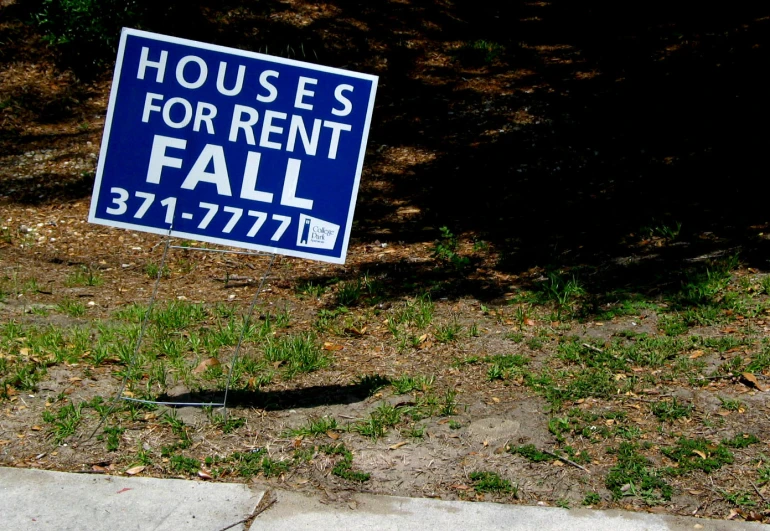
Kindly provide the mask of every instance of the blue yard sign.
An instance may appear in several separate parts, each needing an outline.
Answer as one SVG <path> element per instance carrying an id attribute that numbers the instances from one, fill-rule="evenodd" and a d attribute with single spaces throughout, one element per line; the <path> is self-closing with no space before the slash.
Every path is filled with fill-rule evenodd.
<path id="1" fill-rule="evenodd" d="M 92 223 L 179 237 L 336 263 L 345 261 L 378 77 L 129 29 L 124 29 L 121 38 L 89 216 Z"/>

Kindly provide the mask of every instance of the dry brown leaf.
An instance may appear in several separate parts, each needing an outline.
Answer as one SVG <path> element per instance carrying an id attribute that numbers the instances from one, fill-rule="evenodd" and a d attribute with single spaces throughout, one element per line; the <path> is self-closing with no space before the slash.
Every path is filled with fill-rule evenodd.
<path id="1" fill-rule="evenodd" d="M 429 348 L 433 346 L 433 342 L 429 341 L 425 341 L 425 342 L 420 343 L 417 348 L 420 350 L 424 350 Z"/>
<path id="2" fill-rule="evenodd" d="M 216 357 L 212 357 L 202 361 L 192 372 L 195 374 L 200 374 L 204 372 L 208 369 L 214 367 L 221 365 L 219 361 Z"/>
<path id="3" fill-rule="evenodd" d="M 693 453 L 701 457 L 701 458 L 705 460 L 707 457 L 705 453 L 701 451 L 697 450 L 692 450 Z"/>
<path id="4" fill-rule="evenodd" d="M 199 472 L 198 470 L 198 475 L 200 478 L 208 480 L 213 479 L 211 475 L 206 472 L 202 470 L 200 470 Z"/>
<path id="5" fill-rule="evenodd" d="M 326 432 L 327 436 L 334 440 L 335 440 L 339 439 L 340 435 L 337 433 L 331 430 L 330 430 Z"/>
<path id="6" fill-rule="evenodd" d="M 418 338 L 418 342 L 421 343 L 425 342 L 426 341 L 428 336 L 427 334 L 423 334 Z"/>
<path id="7" fill-rule="evenodd" d="M 395 450 L 409 443 L 405 442 L 407 441 L 404 441 L 397 443 L 389 447 L 390 450 Z"/>
<path id="8" fill-rule="evenodd" d="M 126 474 L 131 476 L 136 475 L 144 471 L 146 467 L 141 465 L 140 466 L 136 466 L 132 467 L 125 471 Z"/>
<path id="9" fill-rule="evenodd" d="M 458 490 L 469 490 L 470 488 L 469 486 L 462 484 L 452 484 L 454 485 L 450 485 L 450 488 Z"/>
<path id="10" fill-rule="evenodd" d="M 764 391 L 764 388 L 759 382 L 754 374 L 747 372 L 741 373 L 741 377 L 744 383 L 755 388 L 760 391 Z"/>
<path id="11" fill-rule="evenodd" d="M 691 359 L 696 359 L 704 355 L 704 351 L 702 350 L 694 350 L 689 357 Z"/>
<path id="12" fill-rule="evenodd" d="M 535 324 L 536 324 L 534 320 L 530 318 L 526 318 L 524 321 L 524 324 L 528 326 L 535 326 Z"/>
<path id="13" fill-rule="evenodd" d="M 92 471 L 98 473 L 105 473 L 107 472 L 107 468 L 97 465 L 93 465 L 92 467 Z"/>
<path id="14" fill-rule="evenodd" d="M 323 350 L 331 351 L 335 351 L 342 350 L 344 347 L 341 345 L 328 342 L 325 342 L 323 346 Z"/>
<path id="15" fill-rule="evenodd" d="M 19 351 L 20 355 L 24 356 L 25 357 L 29 356 L 30 350 L 31 349 L 24 347 L 26 348 L 21 348 Z"/>
<path id="16" fill-rule="evenodd" d="M 35 425 L 31 427 L 32 432 L 33 431 L 41 431 L 42 429 L 42 427 L 38 425 Z"/>

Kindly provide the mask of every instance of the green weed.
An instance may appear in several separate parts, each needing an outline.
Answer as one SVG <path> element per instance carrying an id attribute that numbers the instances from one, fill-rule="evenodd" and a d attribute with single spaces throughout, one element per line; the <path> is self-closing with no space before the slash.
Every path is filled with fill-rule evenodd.
<path id="1" fill-rule="evenodd" d="M 655 402 L 651 405 L 651 412 L 662 421 L 671 421 L 679 418 L 688 417 L 691 415 L 693 409 L 692 405 L 678 401 L 675 396 L 671 401 L 666 400 Z"/>
<path id="2" fill-rule="evenodd" d="M 286 432 L 285 436 L 290 437 L 315 436 L 324 435 L 331 431 L 337 431 L 339 427 L 337 420 L 329 417 L 322 417 L 315 419 L 310 419 L 306 425 L 301 427 L 290 430 Z"/>
<path id="3" fill-rule="evenodd" d="M 649 460 L 640 453 L 638 447 L 632 443 L 622 442 L 618 448 L 613 451 L 617 456 L 617 464 L 611 468 L 607 475 L 605 483 L 615 499 L 631 496 L 638 497 L 650 505 L 659 504 L 662 500 L 669 501 L 673 493 L 672 487 L 660 477 L 656 470 L 651 468 Z"/>
<path id="4" fill-rule="evenodd" d="M 507 449 L 508 453 L 514 454 L 514 455 L 518 454 L 532 462 L 540 462 L 551 461 L 555 458 L 539 450 L 532 444 L 515 447 L 511 447 Z"/>
<path id="5" fill-rule="evenodd" d="M 414 391 L 428 392 L 435 381 L 435 376 L 419 376 L 413 377 L 406 375 L 391 379 L 390 382 L 397 394 L 405 394 Z"/>
<path id="6" fill-rule="evenodd" d="M 82 419 L 82 411 L 83 405 L 70 402 L 62 407 L 55 414 L 48 411 L 43 411 L 43 421 L 52 425 L 48 433 L 53 437 L 55 444 L 60 444 L 68 437 L 74 434 Z"/>
<path id="7" fill-rule="evenodd" d="M 80 266 L 77 270 L 68 276 L 66 283 L 69 286 L 99 286 L 104 282 L 99 271 L 90 267 Z"/>
<path id="8" fill-rule="evenodd" d="M 474 490 L 478 493 L 487 493 L 510 494 L 516 496 L 518 490 L 518 486 L 514 486 L 510 481 L 502 478 L 497 474 L 493 472 L 483 471 L 477 471 L 469 474 L 469 478 L 473 483 Z"/>
<path id="9" fill-rule="evenodd" d="M 711 473 L 726 464 L 731 464 L 734 460 L 733 454 L 723 444 L 715 445 L 702 438 L 694 439 L 689 439 L 681 437 L 675 446 L 662 449 L 663 454 L 673 461 L 677 463 L 677 467 L 668 467 L 667 472 L 673 475 L 680 475 L 695 470 L 700 470 L 706 473 Z"/>
<path id="10" fill-rule="evenodd" d="M 434 333 L 434 336 L 439 343 L 450 343 L 456 341 L 460 336 L 462 328 L 456 320 L 449 323 L 436 326 Z"/>
<path id="11" fill-rule="evenodd" d="M 285 365 L 284 374 L 288 379 L 299 373 L 312 372 L 328 365 L 330 361 L 321 349 L 315 336 L 311 334 L 300 334 L 268 339 L 264 347 L 264 359 L 272 363 L 281 362 Z"/>
<path id="12" fill-rule="evenodd" d="M 441 234 L 440 238 L 435 241 L 432 251 L 433 258 L 443 265 L 451 265 L 455 270 L 459 271 L 464 269 L 470 265 L 470 258 L 462 256 L 458 253 L 459 247 L 459 240 L 445 225 L 439 229 Z"/>
<path id="13" fill-rule="evenodd" d="M 201 466 L 201 462 L 193 458 L 182 456 L 184 455 L 176 454 L 170 457 L 169 464 L 170 471 L 177 473 L 191 475 L 197 474 Z"/>
<path id="14" fill-rule="evenodd" d="M 57 310 L 71 317 L 82 317 L 86 312 L 86 307 L 80 302 L 69 298 L 65 298 L 57 304 Z"/>
<path id="15" fill-rule="evenodd" d="M 740 433 L 729 439 L 723 439 L 721 444 L 727 447 L 741 449 L 746 448 L 753 444 L 757 444 L 761 441 L 757 436 L 747 433 Z"/>
<path id="16" fill-rule="evenodd" d="M 341 460 L 336 463 L 332 470 L 332 474 L 346 480 L 361 483 L 370 480 L 370 474 L 353 470 L 352 468 L 353 454 L 347 449 L 343 443 L 334 446 L 328 445 L 320 448 L 320 451 L 331 456 L 341 456 Z"/>

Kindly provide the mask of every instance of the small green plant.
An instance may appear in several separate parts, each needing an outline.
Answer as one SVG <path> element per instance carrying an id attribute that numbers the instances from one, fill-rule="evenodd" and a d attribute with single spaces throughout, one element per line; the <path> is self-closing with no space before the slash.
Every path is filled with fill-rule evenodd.
<path id="1" fill-rule="evenodd" d="M 56 444 L 60 444 L 68 437 L 74 434 L 82 419 L 82 404 L 75 404 L 71 402 L 60 408 L 58 412 L 54 414 L 49 411 L 43 411 L 43 420 L 52 425 L 49 431 Z"/>
<path id="2" fill-rule="evenodd" d="M 454 55 L 460 60 L 471 65 L 491 65 L 505 53 L 505 46 L 492 41 L 480 40 L 476 40 L 465 44 L 455 51 Z"/>
<path id="3" fill-rule="evenodd" d="M 71 317 L 82 317 L 86 312 L 86 307 L 80 302 L 69 298 L 65 298 L 57 304 L 57 310 Z"/>
<path id="4" fill-rule="evenodd" d="M 175 454 L 170 457 L 169 464 L 170 471 L 177 473 L 191 475 L 197 474 L 200 469 L 201 465 L 200 461 L 190 457 L 186 457 L 180 454 Z"/>
<path id="5" fill-rule="evenodd" d="M 582 502 L 583 506 L 590 506 L 595 505 L 601 502 L 601 497 L 598 493 L 594 492 L 587 492 Z"/>
<path id="6" fill-rule="evenodd" d="M 288 379 L 299 373 L 311 372 L 327 366 L 330 361 L 321 349 L 315 336 L 311 334 L 300 334 L 268 339 L 264 347 L 264 358 L 271 363 L 285 363 L 285 375 Z"/>
<path id="7" fill-rule="evenodd" d="M 733 493 L 729 493 L 725 491 L 720 491 L 726 501 L 736 506 L 746 508 L 753 508 L 757 506 L 757 502 L 753 500 L 752 496 L 750 493 L 743 491 L 738 491 Z"/>
<path id="8" fill-rule="evenodd" d="M 556 500 L 555 505 L 557 507 L 565 509 L 570 509 L 570 504 L 569 500 L 561 498 Z"/>
<path id="9" fill-rule="evenodd" d="M 470 258 L 458 255 L 459 243 L 458 238 L 450 231 L 448 227 L 444 226 L 439 229 L 441 234 L 440 238 L 435 242 L 432 252 L 433 258 L 443 265 L 450 265 L 456 270 L 462 270 L 470 265 Z"/>
<path id="10" fill-rule="evenodd" d="M 656 402 L 651 405 L 651 412 L 662 421 L 671 421 L 679 418 L 688 417 L 691 415 L 693 409 L 692 405 L 678 401 L 675 396 L 671 401 L 662 401 Z"/>
<path id="11" fill-rule="evenodd" d="M 353 457 L 352 452 L 346 448 L 344 444 L 342 443 L 336 446 L 326 445 L 319 450 L 330 456 L 341 456 L 341 460 L 336 463 L 332 470 L 332 474 L 346 480 L 361 483 L 370 480 L 370 474 L 353 470 L 352 465 Z"/>
<path id="12" fill-rule="evenodd" d="M 670 336 L 672 337 L 679 336 L 687 332 L 689 328 L 686 322 L 679 315 L 668 315 L 660 318 L 659 323 L 660 328 L 666 336 Z"/>
<path id="13" fill-rule="evenodd" d="M 638 497 L 650 505 L 658 504 L 663 500 L 669 501 L 673 493 L 672 487 L 660 477 L 657 471 L 651 467 L 649 460 L 640 453 L 638 446 L 633 443 L 623 442 L 614 452 L 617 456 L 617 464 L 611 468 L 606 478 L 606 486 L 612 493 L 615 499 L 631 496 Z"/>
<path id="14" fill-rule="evenodd" d="M 363 287 L 360 279 L 356 279 L 351 281 L 339 282 L 338 289 L 336 295 L 336 305 L 344 307 L 350 307 L 358 304 L 363 294 Z"/>
<path id="15" fill-rule="evenodd" d="M 491 364 L 487 371 L 487 379 L 491 381 L 496 380 L 506 380 L 515 375 L 522 374 L 522 368 L 528 363 L 528 359 L 518 354 L 512 355 L 500 355 L 488 357 L 484 360 L 491 362 Z"/>
<path id="16" fill-rule="evenodd" d="M 328 290 L 328 287 L 322 284 L 316 283 L 312 281 L 306 281 L 297 286 L 297 290 L 299 294 L 316 299 L 320 299 L 323 294 Z"/>
<path id="17" fill-rule="evenodd" d="M 746 448 L 752 444 L 756 444 L 760 442 L 759 438 L 753 434 L 745 433 L 740 433 L 729 439 L 723 439 L 721 444 L 727 447 L 741 449 Z"/>
<path id="18" fill-rule="evenodd" d="M 292 437 L 324 435 L 331 431 L 337 431 L 339 427 L 337 420 L 329 417 L 322 417 L 315 419 L 310 419 L 306 425 L 295 429 L 290 430 L 285 434 Z"/>
<path id="19" fill-rule="evenodd" d="M 403 436 L 412 438 L 419 439 L 423 438 L 425 433 L 425 426 L 415 424 L 411 426 L 402 430 L 401 433 Z"/>
<path id="20" fill-rule="evenodd" d="M 118 39 L 121 27 L 142 27 L 146 21 L 152 21 L 167 14 L 150 3 L 139 0 L 120 1 L 116 0 L 41 0 L 32 16 L 32 21 L 38 25 L 43 34 L 44 41 L 53 46 L 60 52 L 62 62 L 82 76 L 92 76 L 113 57 L 117 49 Z"/>
<path id="21" fill-rule="evenodd" d="M 436 326 L 434 336 L 439 343 L 448 343 L 456 341 L 460 336 L 462 328 L 456 320 L 449 323 Z"/>
<path id="22" fill-rule="evenodd" d="M 108 452 L 116 451 L 119 449 L 121 437 L 125 430 L 126 429 L 116 426 L 109 426 L 104 428 L 104 432 L 101 438 L 106 439 L 106 446 Z"/>
<path id="23" fill-rule="evenodd" d="M 406 375 L 391 379 L 390 382 L 397 394 L 404 394 L 414 391 L 428 392 L 433 384 L 436 377 L 430 376 L 421 376 L 413 377 Z"/>
<path id="24" fill-rule="evenodd" d="M 520 332 L 508 332 L 503 335 L 503 338 L 514 342 L 515 343 L 520 343 L 524 340 L 524 335 Z"/>
<path id="25" fill-rule="evenodd" d="M 449 428 L 453 430 L 457 430 L 462 428 L 462 424 L 459 422 L 454 420 L 450 420 L 448 424 Z"/>
<path id="26" fill-rule="evenodd" d="M 554 457 L 539 450 L 532 444 L 522 445 L 524 446 L 510 447 L 506 450 L 513 455 L 518 454 L 532 462 L 539 462 L 552 461 Z"/>
<path id="27" fill-rule="evenodd" d="M 719 401 L 720 400 L 722 408 L 728 411 L 738 411 L 745 408 L 745 404 L 741 401 L 737 399 L 733 399 L 725 398 L 721 396 L 718 396 Z"/>
<path id="28" fill-rule="evenodd" d="M 674 221 L 673 223 L 669 223 L 653 219 L 650 226 L 642 227 L 639 232 L 653 238 L 653 236 L 672 241 L 676 241 L 679 237 L 682 227 L 682 223 L 678 221 Z"/>
<path id="29" fill-rule="evenodd" d="M 514 486 L 510 481 L 502 478 L 497 474 L 493 472 L 483 471 L 477 471 L 469 474 L 469 478 L 474 484 L 474 490 L 478 493 L 488 493 L 511 494 L 516 496 L 518 490 L 518 486 Z"/>
<path id="30" fill-rule="evenodd" d="M 145 274 L 151 279 L 156 279 L 160 276 L 162 278 L 168 278 L 170 275 L 170 271 L 167 266 L 163 266 L 162 271 L 158 265 L 159 264 L 152 263 L 148 263 L 144 269 Z"/>
<path id="31" fill-rule="evenodd" d="M 546 281 L 542 282 L 540 286 L 541 292 L 544 298 L 555 303 L 556 309 L 556 318 L 560 320 L 563 314 L 572 312 L 572 308 L 578 298 L 585 294 L 585 290 L 574 275 L 570 279 L 566 279 L 557 272 L 550 272 Z"/>
<path id="32" fill-rule="evenodd" d="M 104 282 L 99 271 L 93 268 L 84 266 L 80 266 L 77 270 L 68 276 L 66 283 L 69 286 L 99 286 Z"/>
<path id="33" fill-rule="evenodd" d="M 694 470 L 701 470 L 706 473 L 711 473 L 726 464 L 731 464 L 734 460 L 733 455 L 724 444 L 715 445 L 703 438 L 691 439 L 682 437 L 678 440 L 677 444 L 671 447 L 662 449 L 663 454 L 675 462 L 678 466 L 668 468 L 667 472 L 673 475 L 681 475 Z"/>
<path id="34" fill-rule="evenodd" d="M 281 475 L 288 471 L 290 463 L 286 461 L 279 461 L 267 456 L 261 460 L 261 470 L 265 478 L 268 478 Z"/>
<path id="35" fill-rule="evenodd" d="M 214 414 L 212 413 L 210 416 L 212 423 L 217 426 L 226 434 L 232 433 L 246 424 L 246 418 L 236 417 L 229 414 L 225 420 L 224 415 Z"/>

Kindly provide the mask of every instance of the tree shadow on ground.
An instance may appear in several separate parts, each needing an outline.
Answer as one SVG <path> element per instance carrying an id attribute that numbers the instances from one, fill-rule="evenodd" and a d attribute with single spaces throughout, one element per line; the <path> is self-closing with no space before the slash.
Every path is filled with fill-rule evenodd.
<path id="1" fill-rule="evenodd" d="M 448 226 L 455 233 L 485 239 L 499 255 L 496 269 L 517 274 L 537 266 L 555 269 L 584 268 L 589 289 L 608 290 L 632 286 L 653 291 L 673 286 L 684 271 L 704 262 L 697 257 L 739 252 L 746 265 L 766 269 L 768 216 L 765 206 L 768 188 L 762 155 L 768 140 L 763 67 L 768 61 L 770 7 L 757 3 L 716 8 L 658 1 L 618 5 L 604 0 L 536 2 L 498 2 L 419 0 L 408 2 L 334 0 L 323 4 L 262 1 L 216 3 L 202 0 L 193 25 L 161 17 L 147 28 L 210 42 L 379 74 L 380 82 L 354 234 L 359 241 L 430 242 L 438 236 L 437 227 Z M 361 269 L 385 268 L 394 280 L 392 296 L 410 292 L 408 279 L 435 275 L 432 264 L 407 262 L 384 266 L 373 260 Z M 498 294 L 506 288 L 488 280 L 455 273 L 443 275 L 455 284 L 454 295 Z M 642 244 L 657 232 L 676 232 L 676 238 L 661 247 Z M 175 3 L 160 3 L 158 9 L 173 12 Z"/>

